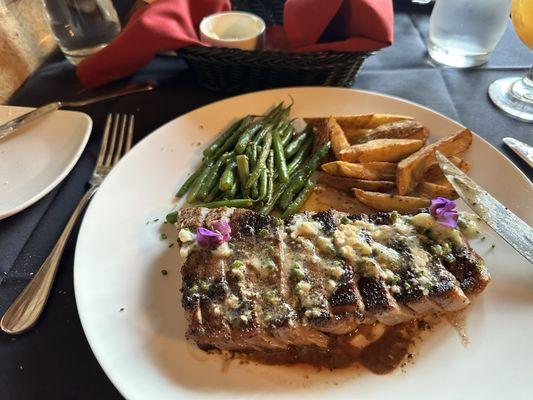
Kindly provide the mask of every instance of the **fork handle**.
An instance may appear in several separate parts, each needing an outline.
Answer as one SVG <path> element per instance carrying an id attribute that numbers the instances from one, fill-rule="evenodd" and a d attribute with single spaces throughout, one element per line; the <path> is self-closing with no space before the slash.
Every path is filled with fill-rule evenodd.
<path id="1" fill-rule="evenodd" d="M 0 326 L 3 331 L 10 334 L 20 334 L 32 327 L 40 316 L 43 310 L 50 292 L 64 248 L 72 230 L 79 216 L 93 195 L 97 192 L 98 187 L 92 186 L 84 195 L 80 200 L 77 206 L 66 225 L 62 233 L 51 252 L 33 278 L 8 309 L 3 316 L 0 322 Z"/>

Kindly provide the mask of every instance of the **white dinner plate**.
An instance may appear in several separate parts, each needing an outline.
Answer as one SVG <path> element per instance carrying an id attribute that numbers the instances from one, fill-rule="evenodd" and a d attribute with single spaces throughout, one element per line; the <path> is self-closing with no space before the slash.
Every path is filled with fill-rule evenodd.
<path id="1" fill-rule="evenodd" d="M 92 127 L 92 121 L 88 115 L 80 112 L 59 110 L 47 115 L 22 127 L 12 135 L 0 141 L 0 220 L 18 212 L 33 204 L 47 194 L 61 182 L 71 170 L 81 155 L 89 138 Z M 0 106 L 0 124 L 32 110 L 26 107 Z"/>
<path id="2" fill-rule="evenodd" d="M 89 343 L 102 367 L 121 393 L 128 399 L 249 399 L 253 398 L 302 399 L 348 398 L 353 399 L 449 399 L 457 398 L 481 399 L 530 399 L 533 391 L 533 267 L 492 232 L 487 232 L 485 240 L 473 240 L 473 246 L 485 259 L 494 280 L 469 309 L 466 330 L 471 344 L 465 347 L 455 329 L 446 323 L 432 333 L 417 347 L 418 355 L 415 363 L 388 375 L 380 376 L 354 369 L 316 371 L 314 368 L 244 364 L 235 361 L 225 364 L 219 356 L 202 353 L 184 338 L 186 325 L 180 303 L 179 258 L 177 248 L 167 245 L 175 236 L 170 225 L 161 224 L 165 214 L 174 206 L 173 196 L 180 184 L 197 165 L 204 147 L 233 118 L 260 113 L 277 102 L 294 97 L 293 116 L 303 116 L 379 112 L 411 115 L 431 129 L 431 140 L 457 131 L 462 126 L 444 116 L 411 102 L 375 93 L 340 88 L 290 88 L 251 93 L 208 105 L 180 117 L 161 127 L 135 147 L 108 176 L 86 213 L 77 242 L 74 277 L 76 299 L 81 321 Z M 466 157 L 472 164 L 470 175 L 526 221 L 533 224 L 532 200 L 533 188 L 525 176 L 499 152 L 476 135 Z M 161 238 L 162 231 L 168 235 L 167 241 Z"/>

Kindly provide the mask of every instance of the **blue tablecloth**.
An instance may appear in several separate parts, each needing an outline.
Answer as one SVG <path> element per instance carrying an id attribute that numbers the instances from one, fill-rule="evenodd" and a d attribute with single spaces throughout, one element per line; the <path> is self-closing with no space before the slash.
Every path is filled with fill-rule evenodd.
<path id="1" fill-rule="evenodd" d="M 365 64 L 354 87 L 386 93 L 412 100 L 444 114 L 466 125 L 492 143 L 528 174 L 527 165 L 502 145 L 502 137 L 512 136 L 531 144 L 533 140 L 533 125 L 511 119 L 493 106 L 487 96 L 487 87 L 495 79 L 512 75 L 524 75 L 533 62 L 533 53 L 519 42 L 510 25 L 488 63 L 479 69 L 459 70 L 435 65 L 427 56 L 426 44 L 430 6 L 414 5 L 398 1 L 396 7 L 394 45 L 372 57 Z M 0 309 L 2 313 L 25 285 L 48 254 L 85 189 L 94 164 L 105 116 L 109 112 L 135 113 L 136 117 L 135 139 L 138 140 L 169 120 L 205 104 L 221 99 L 227 96 L 210 92 L 196 84 L 191 73 L 180 59 L 169 57 L 159 57 L 132 79 L 154 79 L 159 82 L 159 90 L 82 108 L 94 121 L 93 135 L 81 158 L 69 176 L 54 190 L 33 206 L 0 222 Z M 121 398 L 98 364 L 89 347 L 81 327 L 75 304 L 72 274 L 76 234 L 73 234 L 66 248 L 48 304 L 37 326 L 30 332 L 19 337 L 0 336 L 0 399 L 70 398 L 83 399 Z M 79 97 L 82 89 L 75 76 L 73 68 L 58 53 L 35 73 L 9 100 L 11 105 L 36 106 L 53 100 Z"/>

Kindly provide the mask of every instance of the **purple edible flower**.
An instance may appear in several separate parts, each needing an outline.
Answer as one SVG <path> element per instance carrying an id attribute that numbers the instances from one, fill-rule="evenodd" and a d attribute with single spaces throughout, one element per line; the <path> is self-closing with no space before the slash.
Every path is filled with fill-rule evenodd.
<path id="1" fill-rule="evenodd" d="M 228 242 L 231 238 L 231 229 L 230 224 L 226 221 L 218 220 L 220 221 L 214 221 L 211 225 L 212 229 L 217 232 L 221 234 L 222 234 L 222 240 Z"/>
<path id="2" fill-rule="evenodd" d="M 454 228 L 457 226 L 458 214 L 456 208 L 456 203 L 452 200 L 442 197 L 438 197 L 431 200 L 430 213 L 441 225 L 446 226 L 450 228 Z"/>
<path id="3" fill-rule="evenodd" d="M 228 242 L 231 238 L 231 228 L 228 222 L 224 221 L 214 221 L 211 225 L 211 230 L 206 228 L 200 227 L 197 228 L 197 242 L 200 247 L 211 249 L 214 249 L 224 242 Z"/>

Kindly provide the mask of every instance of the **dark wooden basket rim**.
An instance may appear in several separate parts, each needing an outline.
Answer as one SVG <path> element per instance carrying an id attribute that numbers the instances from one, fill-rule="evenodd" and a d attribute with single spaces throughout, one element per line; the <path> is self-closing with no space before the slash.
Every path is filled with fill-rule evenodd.
<path id="1" fill-rule="evenodd" d="M 176 51 L 182 51 L 198 53 L 206 53 L 224 52 L 225 54 L 232 53 L 250 56 L 265 57 L 265 56 L 270 57 L 301 57 L 301 58 L 313 56 L 336 56 L 340 57 L 345 56 L 369 56 L 380 50 L 349 52 L 328 51 L 306 52 L 295 52 L 276 50 L 246 50 L 224 47 L 212 47 L 200 45 L 190 45 Z"/>

